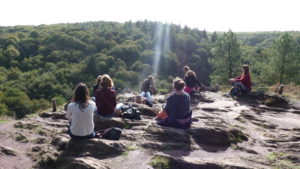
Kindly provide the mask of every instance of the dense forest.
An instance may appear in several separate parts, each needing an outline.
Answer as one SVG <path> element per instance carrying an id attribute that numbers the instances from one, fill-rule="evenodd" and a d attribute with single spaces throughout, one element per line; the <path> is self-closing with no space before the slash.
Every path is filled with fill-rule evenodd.
<path id="1" fill-rule="evenodd" d="M 112 76 L 117 91 L 131 89 L 138 90 L 141 82 L 148 74 L 153 74 L 156 78 L 156 87 L 163 93 L 169 90 L 172 79 L 177 76 L 182 77 L 183 73 L 182 69 L 184 65 L 189 65 L 196 73 L 201 82 L 206 85 L 229 85 L 227 78 L 239 75 L 241 71 L 241 65 L 246 63 L 251 65 L 252 80 L 261 86 L 270 86 L 277 83 L 300 85 L 300 32 L 268 32 L 246 33 L 235 33 L 230 30 L 226 32 L 208 32 L 204 30 L 192 29 L 186 26 L 182 27 L 178 25 L 146 21 L 120 23 L 110 22 L 88 22 L 84 23 L 28 26 L 0 27 L 0 115 L 14 116 L 18 118 L 49 106 L 49 102 L 53 97 L 61 103 L 71 98 L 73 87 L 79 82 L 86 82 L 90 87 L 94 84 L 96 76 L 107 73 Z"/>

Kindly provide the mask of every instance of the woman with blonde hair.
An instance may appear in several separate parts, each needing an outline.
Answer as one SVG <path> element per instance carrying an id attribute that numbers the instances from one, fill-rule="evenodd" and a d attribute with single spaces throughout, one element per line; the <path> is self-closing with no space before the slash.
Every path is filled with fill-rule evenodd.
<path id="1" fill-rule="evenodd" d="M 116 106 L 116 92 L 112 89 L 113 87 L 113 82 L 110 76 L 106 74 L 102 76 L 101 81 L 101 89 L 98 89 L 96 92 L 96 101 L 97 111 L 98 115 L 106 117 L 113 117 L 114 115 L 115 110 Z"/>
<path id="2" fill-rule="evenodd" d="M 89 91 L 88 87 L 83 83 L 79 83 L 76 87 L 74 91 L 74 95 L 71 103 L 68 105 L 67 110 L 67 118 L 71 119 L 71 124 L 69 129 L 69 133 L 72 138 L 92 138 L 95 136 L 94 129 L 94 123 L 93 121 L 94 111 L 96 107 L 94 102 L 90 100 Z"/>

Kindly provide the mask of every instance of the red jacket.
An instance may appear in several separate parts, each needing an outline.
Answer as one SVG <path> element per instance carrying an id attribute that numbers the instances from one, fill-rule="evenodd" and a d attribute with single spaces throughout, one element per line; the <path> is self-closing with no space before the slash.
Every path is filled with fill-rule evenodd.
<path id="1" fill-rule="evenodd" d="M 237 82 L 240 82 L 244 85 L 251 91 L 251 87 L 252 83 L 251 80 L 250 73 L 244 74 L 243 72 L 243 74 L 235 78 L 236 83 Z"/>
<path id="2" fill-rule="evenodd" d="M 101 88 L 103 89 L 98 89 L 96 92 L 96 102 L 97 110 L 98 114 L 101 114 L 106 115 L 114 113 L 114 110 L 116 106 L 116 92 L 113 90 L 109 88 Z"/>

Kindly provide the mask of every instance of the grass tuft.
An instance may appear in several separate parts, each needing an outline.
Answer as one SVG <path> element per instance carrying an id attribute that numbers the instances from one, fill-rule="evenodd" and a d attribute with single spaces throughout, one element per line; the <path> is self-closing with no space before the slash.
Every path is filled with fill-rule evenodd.
<path id="1" fill-rule="evenodd" d="M 170 166 L 171 161 L 166 157 L 155 155 L 157 156 L 155 156 L 152 158 L 150 163 L 149 164 L 155 169 L 168 169 L 172 168 Z"/>

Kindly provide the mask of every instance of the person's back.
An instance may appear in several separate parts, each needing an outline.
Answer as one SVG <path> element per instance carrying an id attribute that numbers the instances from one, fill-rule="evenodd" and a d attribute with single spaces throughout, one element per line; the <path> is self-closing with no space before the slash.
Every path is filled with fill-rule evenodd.
<path id="1" fill-rule="evenodd" d="M 186 76 L 184 79 L 185 82 L 187 87 L 195 87 L 197 83 L 197 79 L 195 79 L 195 77 L 190 76 Z"/>
<path id="2" fill-rule="evenodd" d="M 93 121 L 94 111 L 96 107 L 94 102 L 90 100 L 89 90 L 85 84 L 83 83 L 79 83 L 76 87 L 74 91 L 74 95 L 72 99 L 72 102 L 68 104 L 67 110 L 67 114 L 66 116 L 71 120 L 70 122 L 70 126 L 68 132 L 72 138 L 92 138 L 95 136 L 94 129 L 94 123 Z"/>
<path id="3" fill-rule="evenodd" d="M 191 70 L 187 72 L 184 78 L 184 81 L 186 85 L 186 87 L 190 87 L 193 88 L 197 85 L 201 86 L 199 85 L 201 85 L 199 81 L 197 79 L 195 73 Z"/>
<path id="4" fill-rule="evenodd" d="M 190 112 L 190 98 L 189 94 L 185 93 L 181 94 L 176 94 L 175 92 L 174 94 L 170 96 L 167 100 L 167 103 L 165 109 L 168 113 L 168 117 L 170 118 L 177 119 L 182 119 L 187 118 Z"/>
<path id="5" fill-rule="evenodd" d="M 96 91 L 96 102 L 98 109 L 98 114 L 102 115 L 106 115 L 113 114 L 116 106 L 116 95 L 115 91 L 109 88 L 103 88 L 101 89 Z"/>
<path id="6" fill-rule="evenodd" d="M 116 93 L 113 89 L 112 91 L 113 83 L 113 82 L 109 75 L 103 75 L 101 81 L 101 86 L 102 88 L 97 90 L 96 93 L 96 99 L 97 111 L 100 116 L 113 117 L 114 115 L 116 104 Z"/>
<path id="7" fill-rule="evenodd" d="M 163 110 L 163 111 L 159 112 L 158 117 L 157 115 L 158 124 L 161 125 L 169 127 L 182 128 L 187 128 L 191 126 L 192 120 L 191 115 L 192 117 L 192 112 L 190 112 L 190 95 L 185 92 L 184 91 L 185 83 L 182 79 L 178 78 L 176 78 L 173 83 L 173 86 L 175 90 L 174 94 L 173 94 L 169 97 L 168 97 L 166 105 Z"/>
<path id="8" fill-rule="evenodd" d="M 68 106 L 67 111 L 68 117 L 72 118 L 71 119 L 71 124 L 70 129 L 72 134 L 78 136 L 85 136 L 91 134 L 94 130 L 94 125 L 93 118 L 94 114 L 95 104 L 93 101 L 89 101 L 87 107 L 86 107 L 82 109 L 79 104 L 75 102 L 71 102 Z"/>

